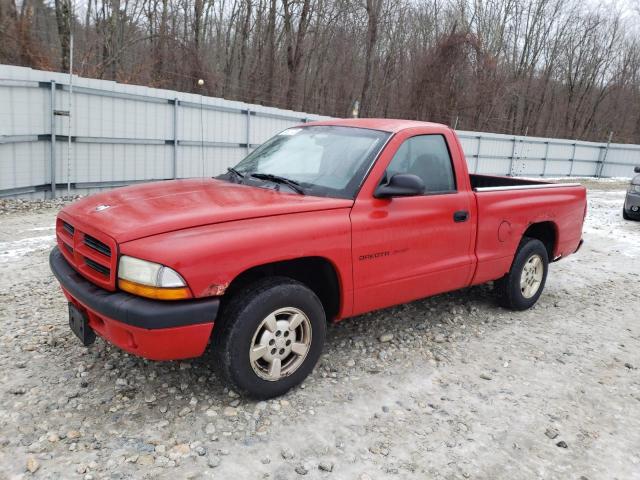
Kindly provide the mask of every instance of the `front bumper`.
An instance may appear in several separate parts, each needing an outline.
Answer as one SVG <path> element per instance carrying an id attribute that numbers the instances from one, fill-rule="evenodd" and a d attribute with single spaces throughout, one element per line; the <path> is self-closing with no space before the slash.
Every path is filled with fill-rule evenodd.
<path id="1" fill-rule="evenodd" d="M 630 217 L 635 218 L 640 218 L 640 194 L 635 192 L 628 192 L 625 199 L 625 203 L 624 207 L 625 211 Z"/>
<path id="2" fill-rule="evenodd" d="M 88 316 L 90 326 L 96 333 L 107 341 L 132 354 L 155 360 L 170 360 L 196 357 L 202 355 L 208 343 L 220 303 L 219 298 L 212 298 L 177 301 L 158 301 L 135 296 L 124 292 L 111 292 L 98 287 L 81 276 L 71 267 L 56 246 L 50 254 L 50 268 L 60 283 L 67 299 Z"/>

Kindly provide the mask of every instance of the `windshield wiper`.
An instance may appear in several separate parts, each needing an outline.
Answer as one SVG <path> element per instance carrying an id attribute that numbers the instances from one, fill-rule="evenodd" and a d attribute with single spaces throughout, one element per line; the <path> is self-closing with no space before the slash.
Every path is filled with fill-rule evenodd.
<path id="1" fill-rule="evenodd" d="M 293 190 L 300 194 L 304 195 L 304 191 L 300 184 L 293 180 L 280 176 L 267 173 L 253 173 L 249 175 L 255 178 L 267 180 L 277 183 L 284 184 L 291 188 Z"/>
<path id="2" fill-rule="evenodd" d="M 234 168 L 233 167 L 229 167 L 228 166 L 227 171 L 233 174 L 242 182 L 242 179 L 246 176 Z"/>

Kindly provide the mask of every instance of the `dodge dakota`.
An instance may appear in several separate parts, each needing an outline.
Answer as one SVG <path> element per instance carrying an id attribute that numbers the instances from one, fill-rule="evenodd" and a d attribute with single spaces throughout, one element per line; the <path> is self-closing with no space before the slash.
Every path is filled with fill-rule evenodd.
<path id="1" fill-rule="evenodd" d="M 582 228 L 586 210 L 586 189 L 576 184 L 556 184 L 494 176 L 470 175 L 460 142 L 451 127 L 415 121 L 379 119 L 348 119 L 309 123 L 280 132 L 218 178 L 182 179 L 135 185 L 89 196 L 62 208 L 56 220 L 57 245 L 50 254 L 50 265 L 68 301 L 70 329 L 88 346 L 98 336 L 129 353 L 157 361 L 198 357 L 209 347 L 216 370 L 231 387 L 259 399 L 280 395 L 304 380 L 321 356 L 327 324 L 366 312 L 462 288 L 493 281 L 500 305 L 521 311 L 534 305 L 543 291 L 550 263 L 576 252 L 582 243 Z"/>

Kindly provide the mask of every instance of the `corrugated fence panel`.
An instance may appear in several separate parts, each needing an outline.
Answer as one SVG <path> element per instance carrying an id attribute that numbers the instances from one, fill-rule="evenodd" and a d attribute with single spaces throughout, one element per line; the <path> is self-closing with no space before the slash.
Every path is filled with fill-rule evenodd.
<path id="1" fill-rule="evenodd" d="M 478 173 L 505 175 L 509 172 L 510 157 L 513 151 L 513 142 L 509 143 L 504 142 L 503 139 L 497 136 L 482 137 L 481 146 L 479 152 L 479 156 Z"/>
<path id="2" fill-rule="evenodd" d="M 549 144 L 547 166 L 545 174 L 548 176 L 565 176 L 569 175 L 571 166 L 569 162 L 572 157 L 574 146 L 568 143 L 557 143 L 553 144 Z"/>
<path id="3" fill-rule="evenodd" d="M 28 135 L 36 132 L 43 133 L 49 131 L 49 118 L 48 114 L 49 100 L 48 91 L 30 86 L 11 86 L 9 87 L 0 89 L 0 105 L 2 105 L 0 116 L 0 135 Z"/>
<path id="4" fill-rule="evenodd" d="M 178 178 L 198 177 L 200 176 L 211 177 L 217 175 L 225 171 L 227 167 L 235 165 L 246 155 L 246 151 L 241 149 L 226 147 L 205 147 L 204 149 L 199 146 L 188 146 L 180 148 L 180 161 L 178 164 Z"/>
<path id="5" fill-rule="evenodd" d="M 271 136 L 289 127 L 326 117 L 186 93 L 117 83 L 74 76 L 71 116 L 68 115 L 70 94 L 68 75 L 0 64 L 0 196 L 27 194 L 50 194 L 54 180 L 56 188 L 66 190 L 67 181 L 74 190 L 81 193 L 139 181 L 217 175 L 236 163 Z M 459 136 L 471 172 L 518 176 L 608 176 L 631 177 L 634 165 L 640 165 L 640 146 L 460 131 Z M 72 150 L 68 149 L 68 134 L 71 120 Z M 53 180 L 49 165 L 55 165 Z"/>
<path id="6" fill-rule="evenodd" d="M 162 144 L 154 145 L 103 143 L 74 143 L 72 147 L 71 168 L 73 183 L 125 182 L 129 180 L 163 179 L 172 177 L 172 158 L 170 148 Z M 57 177 L 61 183 L 65 183 L 67 176 L 67 155 L 68 149 L 67 142 L 57 142 Z"/>
<path id="7" fill-rule="evenodd" d="M 612 144 L 607 152 L 606 161 L 601 175 L 611 177 L 629 177 L 628 173 L 629 165 L 635 165 L 640 166 L 640 146 L 634 145 L 616 145 Z"/>
<path id="8" fill-rule="evenodd" d="M 37 185 L 45 183 L 49 177 L 49 165 L 48 161 L 50 144 L 47 142 L 22 142 L 16 143 L 0 144 L 0 191 L 20 187 L 28 187 L 32 185 Z"/>

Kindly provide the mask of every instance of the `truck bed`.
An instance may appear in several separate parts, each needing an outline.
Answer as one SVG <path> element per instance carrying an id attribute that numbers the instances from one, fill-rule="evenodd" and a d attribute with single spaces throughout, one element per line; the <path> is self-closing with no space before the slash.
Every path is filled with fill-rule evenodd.
<path id="1" fill-rule="evenodd" d="M 564 183 L 558 184 L 549 182 L 532 180 L 509 177 L 495 176 L 486 175 L 470 174 L 470 177 L 472 189 L 478 192 L 500 190 L 512 190 L 538 188 L 573 186 L 577 184 L 568 184 Z"/>
<path id="2" fill-rule="evenodd" d="M 533 224 L 543 224 L 549 226 L 552 233 L 547 241 L 555 247 L 549 252 L 550 261 L 572 254 L 579 246 L 582 235 L 582 226 L 585 216 L 586 190 L 581 184 L 554 183 L 494 176 L 470 175 L 472 187 L 476 198 L 478 225 L 476 244 L 476 254 L 478 263 L 473 283 L 482 283 L 499 277 L 509 270 L 516 251 L 525 231 Z"/>

